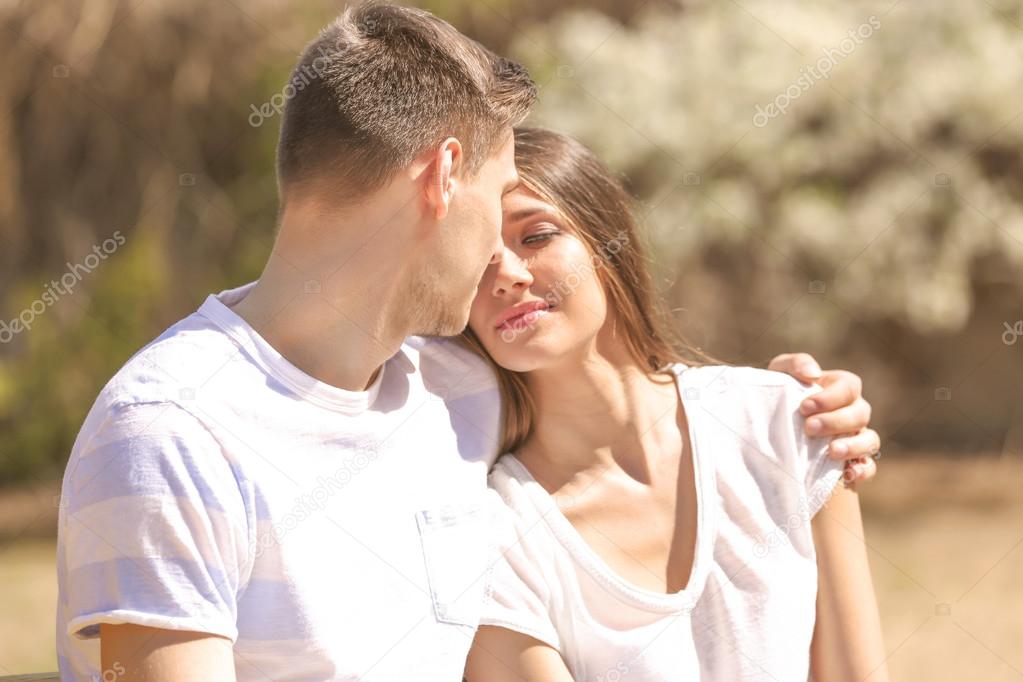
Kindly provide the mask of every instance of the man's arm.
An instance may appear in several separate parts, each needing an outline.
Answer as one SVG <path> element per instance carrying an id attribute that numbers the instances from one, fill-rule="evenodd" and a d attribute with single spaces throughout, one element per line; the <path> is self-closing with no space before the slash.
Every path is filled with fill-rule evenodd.
<path id="1" fill-rule="evenodd" d="M 236 679 L 231 641 L 226 638 L 205 633 L 159 629 L 131 624 L 101 624 L 100 629 L 102 679 L 108 679 L 107 671 L 113 671 L 111 676 L 123 682 L 204 682 L 208 680 L 232 682 Z"/>
<path id="2" fill-rule="evenodd" d="M 503 628 L 491 626 L 481 626 L 478 630 L 468 657 L 465 675 L 468 682 L 574 682 L 559 652 L 551 647 L 529 636 Z"/>
<path id="3" fill-rule="evenodd" d="M 817 555 L 818 577 L 817 619 L 811 650 L 812 677 L 821 682 L 852 680 L 856 681 L 885 682 L 888 678 L 879 616 L 868 562 L 858 498 L 854 491 L 838 486 L 829 502 L 812 520 L 813 537 Z"/>
<path id="4" fill-rule="evenodd" d="M 870 457 L 880 450 L 880 438 L 875 430 L 868 428 L 871 415 L 871 405 L 862 397 L 862 381 L 858 375 L 844 370 L 822 371 L 814 358 L 806 353 L 782 354 L 772 359 L 767 369 L 788 373 L 804 383 L 821 385 L 822 390 L 802 402 L 799 412 L 807 418 L 805 427 L 808 437 L 833 437 L 829 447 L 829 457 L 847 462 L 846 479 L 850 483 L 871 479 L 876 473 L 876 462 Z"/>
<path id="5" fill-rule="evenodd" d="M 171 404 L 151 403 L 113 409 L 96 431 L 73 453 L 62 494 L 59 572 L 65 577 L 61 596 L 65 603 L 60 626 L 76 637 L 99 638 L 103 679 L 177 680 L 234 679 L 232 641 L 237 635 L 237 596 L 253 560 L 248 531 L 252 524 L 237 477 L 217 441 L 194 416 Z M 217 659 L 206 654 L 219 650 Z"/>

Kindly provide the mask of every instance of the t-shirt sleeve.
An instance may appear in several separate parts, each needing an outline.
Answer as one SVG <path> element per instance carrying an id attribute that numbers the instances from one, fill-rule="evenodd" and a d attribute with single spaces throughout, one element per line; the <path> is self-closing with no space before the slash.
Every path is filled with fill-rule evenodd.
<path id="1" fill-rule="evenodd" d="M 806 418 L 800 413 L 800 405 L 808 397 L 823 390 L 819 385 L 806 386 L 793 379 L 785 383 L 785 409 L 791 416 L 796 448 L 795 466 L 802 478 L 804 499 L 808 515 L 811 519 L 830 498 L 844 471 L 844 462 L 832 459 L 828 454 L 831 437 L 809 437 L 805 431 Z"/>
<path id="2" fill-rule="evenodd" d="M 561 642 L 550 613 L 550 606 L 554 597 L 550 586 L 542 574 L 542 567 L 550 569 L 552 564 L 541 555 L 544 549 L 530 537 L 531 524 L 507 507 L 498 494 L 491 489 L 492 527 L 495 539 L 491 544 L 489 579 L 480 624 L 501 627 L 530 636 L 560 651 Z"/>
<path id="3" fill-rule="evenodd" d="M 236 640 L 237 599 L 251 568 L 251 522 L 238 479 L 218 443 L 199 420 L 173 404 L 147 404 L 119 408 L 75 448 L 63 485 L 58 544 L 58 569 L 66 631 L 80 638 L 98 637 L 100 623 L 128 623 L 164 629 L 210 633 Z"/>

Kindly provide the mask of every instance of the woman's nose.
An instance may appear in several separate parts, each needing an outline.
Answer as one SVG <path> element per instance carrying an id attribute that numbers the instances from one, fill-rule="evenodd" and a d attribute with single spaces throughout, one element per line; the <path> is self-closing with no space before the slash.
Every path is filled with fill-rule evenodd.
<path id="1" fill-rule="evenodd" d="M 496 265 L 497 269 L 494 283 L 493 294 L 497 297 L 517 288 L 527 288 L 533 283 L 533 278 L 525 262 L 513 250 L 505 248 Z"/>

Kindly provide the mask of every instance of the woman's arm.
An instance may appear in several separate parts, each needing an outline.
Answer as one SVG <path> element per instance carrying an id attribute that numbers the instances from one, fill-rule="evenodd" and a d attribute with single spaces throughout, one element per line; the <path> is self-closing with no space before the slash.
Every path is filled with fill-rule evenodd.
<path id="1" fill-rule="evenodd" d="M 491 626 L 481 626 L 478 630 L 467 660 L 465 675 L 467 682 L 574 682 L 563 660 L 555 649 L 529 636 L 503 628 Z"/>
<path id="2" fill-rule="evenodd" d="M 819 682 L 830 682 L 834 680 L 849 680 L 883 682 L 888 680 L 879 616 L 869 568 L 858 497 L 854 491 L 839 485 L 826 506 L 813 518 L 812 529 L 817 555 L 819 578 L 816 625 L 811 650 L 812 677 Z"/>

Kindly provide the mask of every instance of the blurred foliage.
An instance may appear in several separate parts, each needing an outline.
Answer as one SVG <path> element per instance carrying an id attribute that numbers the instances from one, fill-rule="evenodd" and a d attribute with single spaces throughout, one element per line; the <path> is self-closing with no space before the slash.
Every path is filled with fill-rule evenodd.
<path id="1" fill-rule="evenodd" d="M 649 216 L 663 246 L 674 258 L 697 258 L 715 245 L 740 246 L 757 241 L 793 262 L 796 269 L 832 281 L 836 299 L 863 315 L 901 320 L 923 333 L 960 330 L 971 314 L 970 274 L 976 259 L 1000 253 L 1015 284 L 1023 286 L 1023 107 L 1017 84 L 1023 82 L 1023 2 L 1001 15 L 983 3 L 931 2 L 884 14 L 891 3 L 745 3 L 764 24 L 744 20 L 726 3 L 689 3 L 687 12 L 648 12 L 633 29 L 621 30 L 608 18 L 592 12 L 573 13 L 532 32 L 520 45 L 534 64 L 569 64 L 571 85 L 548 90 L 541 112 L 544 118 L 587 140 L 614 166 L 642 182 L 641 195 L 654 199 Z M 796 84 L 805 67 L 825 58 L 831 50 L 829 76 Z M 846 331 L 840 317 L 817 319 L 822 341 Z M 781 95 L 790 101 L 785 114 L 754 116 Z M 886 291 L 884 296 L 863 296 L 870 289 Z M 861 28 L 866 38 L 848 39 Z"/>
<path id="2" fill-rule="evenodd" d="M 829 365 L 850 365 L 866 377 L 869 397 L 886 410 L 881 420 L 906 443 L 1002 449 L 1019 420 L 1020 348 L 1001 343 L 1002 322 L 1020 319 L 1023 282 L 1023 103 L 1017 93 L 1023 70 L 1023 0 L 976 4 L 937 0 L 932 3 L 844 3 L 581 2 L 437 0 L 420 3 L 496 49 L 524 60 L 543 85 L 538 120 L 581 137 L 624 174 L 651 228 L 667 299 L 682 310 L 678 319 L 714 353 L 743 362 L 763 362 L 778 350 L 809 349 Z M 5 71 L 0 83 L 0 321 L 10 323 L 116 232 L 125 242 L 32 320 L 32 327 L 0 345 L 0 483 L 58 475 L 89 406 L 102 385 L 141 346 L 199 305 L 206 294 L 256 278 L 272 243 L 276 206 L 273 158 L 277 120 L 251 125 L 250 112 L 279 92 L 300 49 L 337 10 L 335 2 L 232 1 L 25 0 L 0 4 Z M 881 27 L 767 125 L 754 126 L 753 115 L 873 13 Z M 952 386 L 957 399 L 934 408 L 937 386 Z"/>
<path id="3" fill-rule="evenodd" d="M 762 363 L 782 350 L 809 349 L 830 366 L 847 366 L 862 374 L 887 445 L 1023 453 L 1023 345 L 1004 343 L 1001 336 L 1023 318 L 1023 15 L 1023 2 L 817 2 L 693 0 L 672 8 L 646 7 L 625 26 L 596 11 L 570 11 L 519 36 L 512 47 L 545 85 L 536 119 L 581 138 L 621 173 L 638 197 L 663 277 L 665 298 L 678 308 L 679 323 L 713 353 L 744 363 Z"/>

